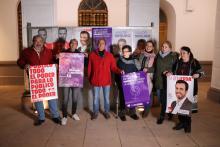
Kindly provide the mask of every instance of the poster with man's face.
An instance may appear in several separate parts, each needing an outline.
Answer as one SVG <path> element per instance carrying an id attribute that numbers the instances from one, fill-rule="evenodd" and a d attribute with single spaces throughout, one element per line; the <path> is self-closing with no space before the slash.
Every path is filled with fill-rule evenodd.
<path id="1" fill-rule="evenodd" d="M 167 106 L 166 111 L 167 113 L 178 114 L 182 114 L 189 115 L 191 112 L 191 107 L 193 100 L 194 81 L 195 80 L 191 77 L 193 76 L 172 75 L 167 77 Z"/>

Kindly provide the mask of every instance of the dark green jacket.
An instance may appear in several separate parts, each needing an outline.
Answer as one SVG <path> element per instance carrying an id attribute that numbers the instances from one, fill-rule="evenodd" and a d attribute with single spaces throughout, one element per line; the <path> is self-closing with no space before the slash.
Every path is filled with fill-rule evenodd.
<path id="1" fill-rule="evenodd" d="M 165 89 L 166 87 L 166 76 L 162 73 L 165 71 L 167 71 L 172 72 L 172 68 L 178 58 L 178 53 L 174 52 L 170 52 L 168 55 L 163 58 L 161 57 L 159 53 L 156 56 L 154 64 L 155 69 L 154 76 L 154 85 L 156 89 Z"/>

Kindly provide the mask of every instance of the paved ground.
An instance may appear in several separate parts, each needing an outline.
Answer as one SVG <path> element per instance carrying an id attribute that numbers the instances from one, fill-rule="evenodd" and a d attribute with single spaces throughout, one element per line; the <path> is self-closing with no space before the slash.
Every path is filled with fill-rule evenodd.
<path id="1" fill-rule="evenodd" d="M 192 134 L 186 134 L 182 131 L 184 130 L 178 131 L 171 130 L 175 122 L 173 121 L 166 121 L 161 125 L 156 125 L 156 118 L 159 113 L 159 107 L 153 107 L 148 117 L 137 121 L 135 121 L 127 117 L 126 123 L 114 118 L 112 113 L 110 120 L 105 120 L 103 116 L 99 115 L 98 119 L 94 121 L 90 121 L 90 115 L 85 111 L 79 112 L 81 121 L 74 121 L 69 118 L 67 126 L 62 126 L 56 125 L 48 118 L 42 126 L 38 127 L 33 126 L 33 120 L 34 116 L 30 113 L 26 113 L 21 110 L 20 103 L 20 97 L 23 90 L 23 86 L 8 86 L 0 87 L 0 147 L 42 147 L 46 146 L 51 147 L 97 147 L 162 147 L 220 147 L 220 105 L 206 99 L 206 93 L 211 83 L 200 83 L 199 108 L 199 113 L 192 115 Z"/>

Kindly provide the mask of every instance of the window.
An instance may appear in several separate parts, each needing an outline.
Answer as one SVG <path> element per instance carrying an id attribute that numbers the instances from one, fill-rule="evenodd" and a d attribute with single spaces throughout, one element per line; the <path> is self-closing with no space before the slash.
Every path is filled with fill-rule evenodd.
<path id="1" fill-rule="evenodd" d="M 80 4 L 78 11 L 78 25 L 81 26 L 107 26 L 108 24 L 108 12 L 107 7 L 104 1 L 102 0 L 83 0 Z"/>

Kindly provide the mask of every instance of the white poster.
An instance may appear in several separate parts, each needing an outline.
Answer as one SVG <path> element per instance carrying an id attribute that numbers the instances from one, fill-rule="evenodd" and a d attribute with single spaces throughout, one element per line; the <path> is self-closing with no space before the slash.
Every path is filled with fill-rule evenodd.
<path id="1" fill-rule="evenodd" d="M 57 73 L 55 64 L 50 64 L 48 65 L 43 65 L 31 66 L 29 70 L 30 89 L 31 97 L 31 101 L 34 102 L 43 101 L 45 100 L 56 99 L 58 98 L 57 89 Z"/>
<path id="2" fill-rule="evenodd" d="M 167 105 L 166 112 L 168 113 L 177 114 L 190 115 L 191 113 L 193 98 L 194 80 L 191 76 L 173 75 L 172 75 L 167 77 Z"/>

